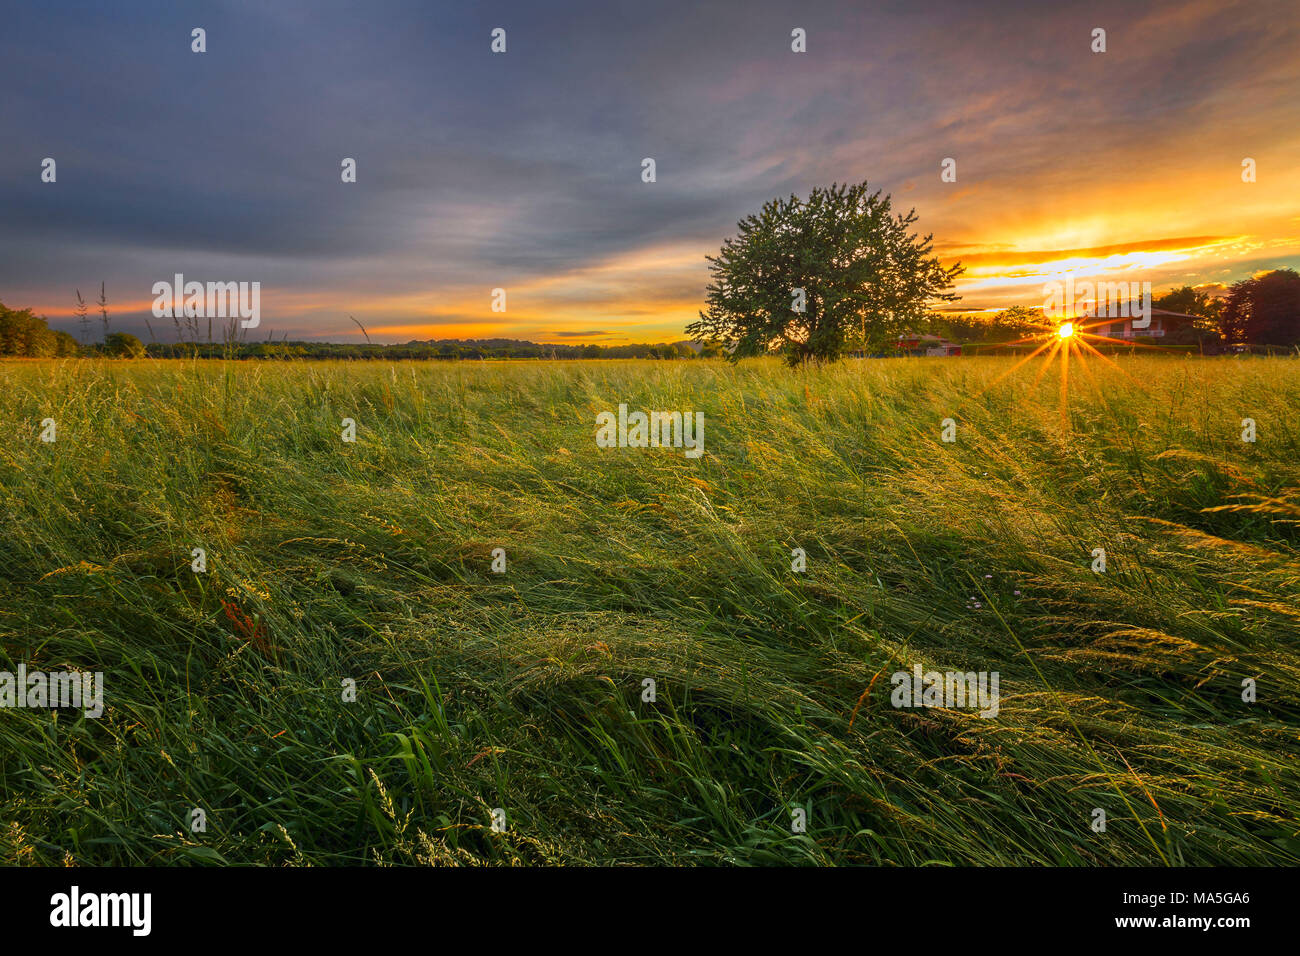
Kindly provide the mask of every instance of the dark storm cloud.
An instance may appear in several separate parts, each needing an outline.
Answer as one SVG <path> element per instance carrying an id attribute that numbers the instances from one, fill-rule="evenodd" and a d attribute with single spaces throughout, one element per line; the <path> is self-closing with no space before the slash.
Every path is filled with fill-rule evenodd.
<path id="1" fill-rule="evenodd" d="M 771 197 L 827 182 L 870 178 L 905 203 L 938 203 L 937 161 L 959 151 L 971 179 L 1078 181 L 1077 162 L 1134 148 L 1213 106 L 1247 68 L 1267 78 L 1294 29 L 1280 29 L 1263 5 L 1085 3 L 1064 6 L 1033 3 L 631 2 L 549 3 L 277 3 L 69 3 L 10 10 L 0 42 L 0 127 L 8 134 L 0 159 L 0 296 L 15 290 L 48 305 L 104 278 L 130 302 L 144 297 L 152 282 L 180 270 L 213 278 L 258 278 L 284 290 L 375 298 L 459 284 L 492 287 L 577 270 L 647 248 L 698 245 L 701 262 L 741 217 Z M 1066 54 L 1094 24 L 1110 24 L 1112 52 L 1102 64 Z M 39 163 L 46 155 L 58 159 L 58 184 L 39 182 Z M 358 184 L 345 186 L 338 179 L 343 156 L 358 160 Z M 808 30 L 808 55 L 789 54 L 791 27 Z M 507 28 L 509 53 L 490 54 L 489 30 Z M 695 272 L 671 283 L 675 295 L 703 290 Z M 208 53 L 190 52 L 190 29 L 206 28 Z M 641 183 L 641 158 L 656 158 L 658 182 Z M 1263 82 L 1252 94 L 1263 101 L 1286 94 Z M 569 289 L 569 302 L 599 294 Z M 1157 29 L 1166 44 L 1150 53 Z"/>

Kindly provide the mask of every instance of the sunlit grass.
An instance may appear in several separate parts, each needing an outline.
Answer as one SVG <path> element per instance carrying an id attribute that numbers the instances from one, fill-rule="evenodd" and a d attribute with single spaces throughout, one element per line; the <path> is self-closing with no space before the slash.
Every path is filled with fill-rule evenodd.
<path id="1" fill-rule="evenodd" d="M 1300 597 L 1300 363 L 1290 359 L 1072 358 L 1070 394 L 1039 367 L 1046 352 L 1019 367 L 1017 358 L 871 360 L 793 373 L 774 362 L 335 364 L 26 362 L 1 364 L 0 665 L 104 670 L 108 711 L 98 722 L 46 711 L 0 710 L 0 786 L 6 862 L 468 862 L 1122 864 L 1300 863 L 1297 784 Z M 918 663 L 930 668 L 1000 671 L 1000 716 L 890 707 L 888 675 Z M 705 412 L 705 454 L 595 447 L 595 416 L 618 407 Z M 793 806 L 810 807 L 808 834 L 789 832 Z M 207 810 L 208 832 L 188 832 L 191 808 Z M 208 574 L 190 572 L 191 548 L 207 550 Z M 507 574 L 489 573 L 492 548 L 507 550 Z M 793 547 L 806 549 L 808 573 L 790 572 Z M 343 417 L 357 421 L 356 444 L 339 440 Z M 1093 549 L 1107 550 L 1107 574 L 1090 571 Z M 54 445 L 38 440 L 45 417 L 59 426 Z M 506 810 L 508 831 L 491 833 L 491 810 Z M 1242 702 L 1242 679 L 1258 681 L 1258 702 Z M 1257 421 L 1258 441 L 1240 441 L 1244 417 Z M 342 701 L 342 679 L 357 680 L 358 702 Z M 1089 829 L 1097 807 L 1109 817 L 1104 835 Z M 957 421 L 957 442 L 940 440 L 946 417 Z M 656 681 L 657 702 L 642 701 L 644 679 Z"/>

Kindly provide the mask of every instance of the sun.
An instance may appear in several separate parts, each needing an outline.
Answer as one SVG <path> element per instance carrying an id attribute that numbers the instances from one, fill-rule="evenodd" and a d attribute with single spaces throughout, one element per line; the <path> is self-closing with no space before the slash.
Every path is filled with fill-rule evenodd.
<path id="1" fill-rule="evenodd" d="M 1093 344 L 1124 346 L 1130 350 L 1145 349 L 1164 351 L 1160 346 L 1099 334 L 1097 330 L 1113 323 L 1110 317 L 1082 316 L 1063 322 L 1055 321 L 1044 313 L 1046 321 L 1041 324 L 1034 323 L 1023 337 L 995 347 L 1015 349 L 1026 345 L 1033 348 L 995 377 L 976 394 L 981 395 L 1040 355 L 1044 359 L 1034 378 L 1035 387 L 1059 356 L 1060 371 L 1060 396 L 1059 405 L 1063 432 L 1070 429 L 1069 409 L 1070 369 L 1071 364 L 1096 388 L 1099 384 L 1090 367 L 1090 359 L 1094 359 L 1112 370 L 1131 376 Z"/>

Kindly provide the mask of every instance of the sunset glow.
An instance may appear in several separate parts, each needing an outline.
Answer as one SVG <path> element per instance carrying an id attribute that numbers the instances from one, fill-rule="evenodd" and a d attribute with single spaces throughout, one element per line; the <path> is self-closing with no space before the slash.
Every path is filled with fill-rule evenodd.
<path id="1" fill-rule="evenodd" d="M 204 62 L 166 39 L 183 24 L 149 14 L 113 27 L 166 55 L 165 63 L 83 74 L 108 27 L 72 16 L 56 29 L 42 16 L 20 16 L 5 26 L 12 44 L 34 62 L 60 63 L 36 82 L 11 69 L 6 127 L 13 140 L 60 159 L 57 186 L 30 174 L 31 150 L 5 151 L 0 232 L 0 289 L 9 305 L 29 306 L 65 331 L 75 328 L 75 291 L 105 290 L 120 327 L 166 339 L 171 328 L 146 330 L 151 285 L 174 274 L 261 281 L 265 336 L 351 341 L 362 337 L 353 315 L 375 341 L 478 337 L 598 344 L 679 340 L 703 303 L 710 256 L 763 201 L 835 182 L 868 181 L 893 197 L 896 213 L 914 209 L 941 262 L 965 266 L 945 311 L 976 314 L 1041 303 L 1044 283 L 1083 279 L 1150 282 L 1157 295 L 1186 284 L 1215 294 L 1260 271 L 1300 266 L 1300 102 L 1283 91 L 1300 88 L 1300 28 L 1259 6 L 1157 3 L 1106 10 L 1114 43 L 1104 55 L 1062 41 L 1076 26 L 1062 10 L 1004 17 L 996 31 L 976 8 L 951 2 L 932 12 L 843 6 L 821 24 L 805 61 L 771 39 L 782 16 L 763 5 L 740 23 L 699 8 L 634 32 L 598 5 L 571 22 L 529 22 L 529 45 L 497 58 L 481 56 L 459 38 L 481 26 L 466 12 L 439 26 L 379 23 L 351 38 L 353 70 L 336 76 L 310 50 L 334 40 L 330 24 L 296 23 L 255 6 L 214 10 L 212 33 L 245 37 L 239 54 L 250 68 L 216 81 L 187 76 Z M 161 164 L 154 154 L 180 114 L 208 117 L 223 135 L 184 164 Z M 442 63 L 455 85 L 431 92 L 422 57 Z M 92 81 L 119 105 L 110 115 L 80 95 Z M 357 154 L 356 182 L 339 183 L 339 157 Z M 954 182 L 939 178 L 944 156 L 958 163 Z M 658 162 L 654 182 L 641 180 L 643 156 Z M 505 312 L 491 309 L 496 287 L 509 293 Z M 157 87 L 156 68 L 185 80 Z"/>

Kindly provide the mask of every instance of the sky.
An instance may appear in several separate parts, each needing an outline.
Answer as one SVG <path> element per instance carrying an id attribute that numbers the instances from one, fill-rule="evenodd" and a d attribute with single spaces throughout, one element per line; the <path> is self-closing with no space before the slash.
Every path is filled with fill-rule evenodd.
<path id="1" fill-rule="evenodd" d="M 114 329 L 174 342 L 172 320 L 150 317 L 155 281 L 260 281 L 261 323 L 248 337 L 362 341 L 356 318 L 373 341 L 490 337 L 596 344 L 678 341 L 704 304 L 708 256 L 767 200 L 835 182 L 869 182 L 912 210 L 943 261 L 966 266 L 952 310 L 979 311 L 1042 303 L 1043 283 L 1065 277 L 1151 282 L 1156 292 L 1187 284 L 1215 289 L 1274 267 L 1300 268 L 1300 21 L 1294 1 L 1085 2 L 768 2 L 467 2 L 104 2 L 7 5 L 0 47 L 0 302 L 48 316 L 51 326 L 76 333 L 75 290 L 93 301 L 104 282 Z M 341 182 L 342 159 L 356 159 L 356 183 Z M 206 30 L 206 53 L 191 51 L 193 28 Z M 941 182 L 942 160 L 956 160 L 956 182 Z M 56 182 L 41 182 L 44 158 L 56 159 Z M 493 29 L 506 30 L 506 52 L 491 52 Z M 793 29 L 806 31 L 806 53 L 791 51 Z M 1093 29 L 1106 30 L 1106 52 L 1093 53 Z M 1255 160 L 1256 182 L 1241 181 L 1244 158 Z M 645 157 L 655 159 L 656 182 L 642 182 Z M 495 288 L 506 289 L 505 312 L 491 310 Z"/>

